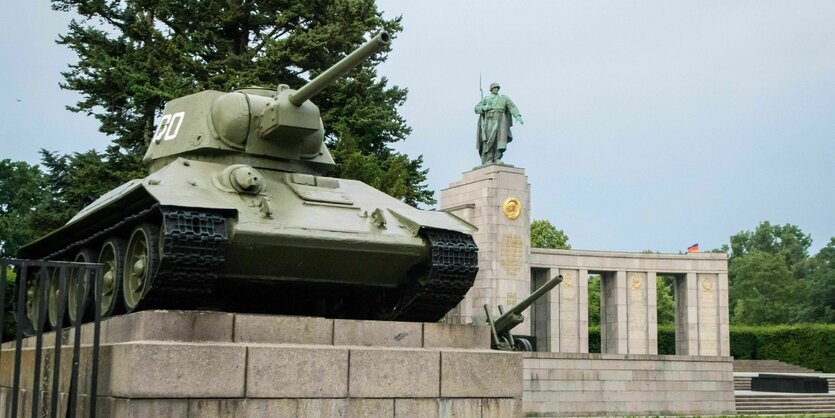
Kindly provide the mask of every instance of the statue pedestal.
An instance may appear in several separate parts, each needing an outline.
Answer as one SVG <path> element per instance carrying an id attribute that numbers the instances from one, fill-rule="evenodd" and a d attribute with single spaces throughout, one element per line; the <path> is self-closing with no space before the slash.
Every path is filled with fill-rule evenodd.
<path id="1" fill-rule="evenodd" d="M 463 173 L 463 179 L 453 183 L 441 192 L 440 204 L 442 209 L 458 216 L 476 226 L 478 230 L 473 236 L 479 248 L 479 271 L 473 287 L 462 302 L 449 316 L 449 321 L 453 323 L 483 322 L 485 316 L 482 305 L 487 304 L 493 308 L 492 316 L 498 314 L 496 307 L 501 304 L 507 309 L 516 304 L 530 294 L 530 187 L 524 169 L 506 165 L 487 165 Z M 527 321 L 513 329 L 515 334 L 525 335 L 530 334 L 530 325 Z"/>
<path id="2" fill-rule="evenodd" d="M 489 350 L 490 333 L 487 327 L 442 324 L 370 321 L 186 311 L 146 311 L 102 321 L 97 400 L 97 417 L 210 417 L 214 418 L 323 417 L 412 417 L 449 416 L 522 417 L 522 355 Z M 42 375 L 34 379 L 35 338 L 23 339 L 19 417 L 31 415 L 34 381 L 41 393 L 38 410 L 49 412 L 54 333 L 45 334 Z M 92 325 L 82 327 L 78 417 L 89 415 Z M 0 417 L 10 416 L 15 342 L 4 343 L 0 352 Z M 66 413 L 71 349 L 64 345 L 59 379 L 59 417 Z M 63 333 L 72 342 L 73 330 Z"/>

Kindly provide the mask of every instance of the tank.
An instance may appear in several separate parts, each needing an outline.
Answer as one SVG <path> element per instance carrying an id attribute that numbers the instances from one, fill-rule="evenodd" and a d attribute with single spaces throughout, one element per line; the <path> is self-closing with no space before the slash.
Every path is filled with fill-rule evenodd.
<path id="1" fill-rule="evenodd" d="M 296 91 L 283 83 L 275 89 L 252 87 L 229 92 L 205 91 L 169 101 L 143 160 L 151 174 L 119 186 L 80 211 L 67 224 L 21 249 L 22 258 L 104 263 L 101 310 L 104 316 L 151 308 L 198 309 L 410 321 L 436 321 L 457 305 L 472 285 L 477 271 L 477 248 L 471 236 L 475 227 L 449 213 L 416 209 L 361 182 L 326 176 L 334 161 L 324 142 L 324 130 L 318 107 L 309 99 L 389 42 L 389 34 L 381 33 Z M 90 299 L 92 289 L 77 277 L 70 277 L 69 307 Z M 55 326 L 57 303 L 49 303 L 50 325 Z M 83 286 L 84 301 L 75 296 L 79 286 Z M 68 317 L 73 323 L 78 319 L 71 308 Z M 54 279 L 51 295 L 58 289 Z M 31 295 L 29 305 L 38 303 Z"/>

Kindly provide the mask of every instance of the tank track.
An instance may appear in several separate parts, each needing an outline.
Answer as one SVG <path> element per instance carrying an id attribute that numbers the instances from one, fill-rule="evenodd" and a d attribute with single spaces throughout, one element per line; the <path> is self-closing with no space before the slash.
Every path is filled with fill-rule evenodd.
<path id="1" fill-rule="evenodd" d="M 436 322 L 461 301 L 474 282 L 478 269 L 478 248 L 470 235 L 454 231 L 426 228 L 422 228 L 421 233 L 430 244 L 431 260 L 427 277 L 419 284 L 405 289 L 392 313 L 392 319 L 419 322 Z"/>
<path id="2" fill-rule="evenodd" d="M 224 262 L 226 246 L 228 242 L 226 218 L 216 213 L 161 206 L 163 231 L 161 256 L 159 266 L 151 281 L 149 289 L 138 306 L 139 309 L 166 307 L 175 304 L 179 308 L 212 308 L 218 304 L 213 295 L 219 279 L 217 272 Z"/>
<path id="3" fill-rule="evenodd" d="M 151 286 L 137 308 L 142 309 L 167 307 L 175 303 L 177 307 L 208 308 L 214 307 L 218 303 L 212 296 L 218 280 L 217 270 L 225 261 L 225 252 L 228 241 L 225 217 L 216 213 L 162 206 L 155 204 L 91 235 L 45 257 L 43 259 L 58 259 L 98 239 L 106 238 L 121 230 L 130 229 L 144 221 L 153 219 L 160 220 L 163 226 L 162 249 L 159 267 L 152 277 Z"/>

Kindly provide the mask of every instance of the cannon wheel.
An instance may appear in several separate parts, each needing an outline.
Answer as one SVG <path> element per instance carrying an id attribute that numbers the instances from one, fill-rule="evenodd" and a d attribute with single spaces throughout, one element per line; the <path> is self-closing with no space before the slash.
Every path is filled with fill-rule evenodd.
<path id="1" fill-rule="evenodd" d="M 100 306 L 101 317 L 108 317 L 120 313 L 122 308 L 120 295 L 121 280 L 125 257 L 125 251 L 126 245 L 124 240 L 116 238 L 109 238 L 103 245 L 98 257 L 98 262 L 104 264 L 102 283 Z"/>
<path id="2" fill-rule="evenodd" d="M 80 302 L 82 313 L 82 321 L 89 316 L 87 308 L 87 304 L 90 299 L 90 293 L 92 277 L 89 270 L 81 268 L 72 269 L 68 282 L 68 315 L 71 324 L 75 325 L 78 307 Z M 90 249 L 82 249 L 76 256 L 74 261 L 81 263 L 95 263 L 97 259 L 96 253 Z M 84 286 L 81 290 L 82 295 L 80 301 L 78 299 L 78 291 L 80 286 Z"/>
<path id="3" fill-rule="evenodd" d="M 125 309 L 129 313 L 135 309 L 149 288 L 154 275 L 159 265 L 162 242 L 160 238 L 160 227 L 155 225 L 146 223 L 139 226 L 132 233 L 128 244 L 123 275 L 122 290 Z"/>
<path id="4" fill-rule="evenodd" d="M 532 345 L 529 340 L 525 338 L 516 337 L 514 338 L 515 346 L 515 351 L 518 351 L 529 352 L 533 351 Z"/>

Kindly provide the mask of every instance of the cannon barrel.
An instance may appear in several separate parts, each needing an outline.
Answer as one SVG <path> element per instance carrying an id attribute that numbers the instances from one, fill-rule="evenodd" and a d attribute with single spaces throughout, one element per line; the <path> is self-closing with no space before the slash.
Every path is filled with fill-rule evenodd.
<path id="1" fill-rule="evenodd" d="M 505 312 L 494 321 L 496 331 L 500 334 L 510 330 L 524 321 L 521 313 L 538 299 L 562 282 L 563 278 L 562 275 L 558 275 L 547 282 L 522 301 L 511 308 L 509 311 Z"/>
<path id="2" fill-rule="evenodd" d="M 307 83 L 294 93 L 289 96 L 289 102 L 296 106 L 300 106 L 306 101 L 343 75 L 358 65 L 367 58 L 378 51 L 390 42 L 390 35 L 386 32 L 381 32 L 357 49 Z"/>

